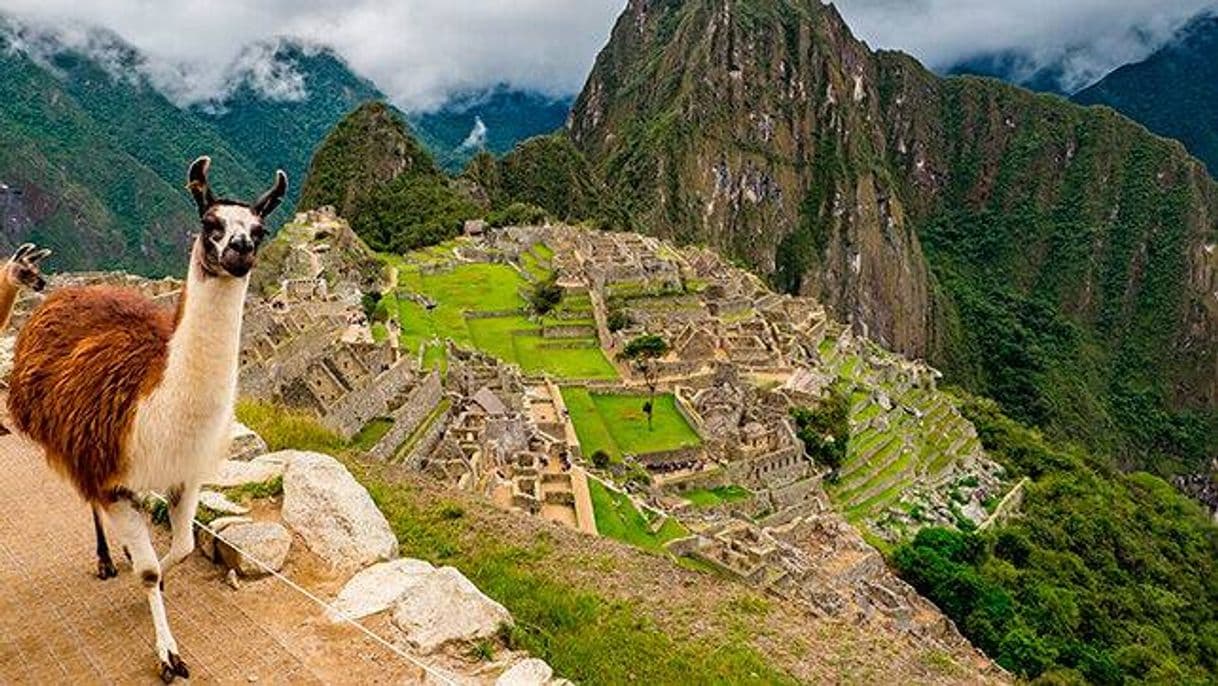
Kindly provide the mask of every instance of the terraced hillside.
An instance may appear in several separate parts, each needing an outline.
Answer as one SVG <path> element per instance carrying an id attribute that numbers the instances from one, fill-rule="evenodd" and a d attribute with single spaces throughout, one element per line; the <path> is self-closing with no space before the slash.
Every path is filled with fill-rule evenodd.
<path id="1" fill-rule="evenodd" d="M 886 373 L 896 359 L 875 345 L 845 335 L 824 340 L 819 348 L 824 366 L 850 390 L 850 440 L 846 460 L 827 492 L 852 523 L 868 522 L 878 527 L 888 539 L 900 539 L 926 524 L 973 527 L 983 523 L 1008 488 L 1001 467 L 987 459 L 973 425 L 959 413 L 955 398 L 934 388 L 909 385 Z"/>

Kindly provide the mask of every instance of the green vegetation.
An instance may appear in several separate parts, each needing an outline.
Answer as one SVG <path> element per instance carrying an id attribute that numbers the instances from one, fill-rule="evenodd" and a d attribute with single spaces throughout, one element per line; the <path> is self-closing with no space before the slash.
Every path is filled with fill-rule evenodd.
<path id="1" fill-rule="evenodd" d="M 563 676 L 582 683 L 645 683 L 650 684 L 729 683 L 791 684 L 795 680 L 776 670 L 744 640 L 720 628 L 716 619 L 695 635 L 675 637 L 654 623 L 645 607 L 636 601 L 610 595 L 605 591 L 565 581 L 550 568 L 558 562 L 545 540 L 523 549 L 471 529 L 467 516 L 449 517 L 450 505 L 421 498 L 404 485 L 387 481 L 354 463 L 352 469 L 386 515 L 400 542 L 403 555 L 457 567 L 486 594 L 505 605 L 517 622 L 505 637 L 511 649 L 524 650 L 547 661 Z"/>
<path id="2" fill-rule="evenodd" d="M 350 222 L 353 229 L 375 250 L 401 252 L 441 242 L 456 235 L 465 219 L 481 216 L 483 212 L 442 173 L 424 147 L 418 143 L 399 114 L 383 102 L 370 102 L 362 105 L 336 125 L 315 152 L 301 193 L 300 207 L 306 210 L 329 204 Z"/>
<path id="3" fill-rule="evenodd" d="M 320 426 L 312 416 L 287 409 L 272 403 L 248 399 L 237 402 L 236 415 L 238 420 L 260 435 L 271 452 L 290 449 L 338 454 L 348 449 L 347 443 L 337 435 Z"/>
<path id="4" fill-rule="evenodd" d="M 541 325 L 523 316 L 525 302 L 519 291 L 528 284 L 515 269 L 503 264 L 464 263 L 426 274 L 419 269 L 419 263 L 440 259 L 444 252 L 443 245 L 428 252 L 414 252 L 405 257 L 385 256 L 386 260 L 398 270 L 400 294 L 387 295 L 382 301 L 389 307 L 397 307 L 403 350 L 417 351 L 421 344 L 451 339 L 458 344 L 473 347 L 520 366 L 526 374 L 548 373 L 558 378 L 577 379 L 614 379 L 618 374 L 601 351 L 594 337 L 551 339 L 542 337 Z M 429 299 L 437 305 L 429 310 L 411 298 L 405 297 L 404 292 L 416 293 Z M 431 352 L 433 365 L 442 355 L 442 349 Z"/>
<path id="5" fill-rule="evenodd" d="M 845 461 L 850 437 L 849 418 L 850 400 L 841 389 L 835 387 L 830 390 L 827 397 L 814 408 L 796 407 L 791 410 L 796 424 L 798 437 L 803 441 L 808 456 L 818 464 L 824 465 L 833 470 L 839 469 Z"/>
<path id="6" fill-rule="evenodd" d="M 1207 683 L 1218 669 L 1218 531 L 1198 506 L 1156 477 L 1143 473 L 1112 473 L 1103 462 L 1079 450 L 1055 447 L 1036 432 L 1002 415 L 994 402 L 974 399 L 965 406 L 968 416 L 977 426 L 987 450 L 1013 472 L 1031 477 L 1020 517 L 977 534 L 927 528 L 891 556 L 899 572 L 951 616 L 972 642 L 1007 668 L 1024 677 L 1052 676 L 1057 684 L 1081 678 L 1096 683 Z"/>
<path id="7" fill-rule="evenodd" d="M 661 336 L 653 334 L 645 334 L 637 337 L 628 342 L 621 353 L 622 359 L 629 361 L 636 369 L 642 373 L 651 395 L 643 408 L 646 413 L 649 431 L 653 429 L 654 405 L 658 376 L 657 361 L 668 353 L 669 345 Z"/>
<path id="8" fill-rule="evenodd" d="M 546 315 L 559 305 L 563 296 L 563 290 L 556 283 L 552 277 L 534 284 L 529 301 L 534 313 L 538 315 Z"/>
<path id="9" fill-rule="evenodd" d="M 675 398 L 670 394 L 658 395 L 652 405 L 658 418 L 655 431 L 646 427 L 643 406 L 647 399 L 636 395 L 620 395 L 590 392 L 583 387 L 563 387 L 562 392 L 583 451 L 588 455 L 603 449 L 613 460 L 620 460 L 624 454 L 638 455 L 700 445 L 700 438 L 676 407 Z"/>
<path id="10" fill-rule="evenodd" d="M 254 500 L 278 497 L 283 494 L 283 476 L 277 476 L 265 482 L 253 484 L 249 484 L 223 489 L 224 495 L 234 502 L 244 504 Z"/>
<path id="11" fill-rule="evenodd" d="M 392 428 L 394 423 L 392 419 L 386 418 L 373 418 L 352 438 L 351 445 L 361 451 L 367 451 L 374 447 Z"/>
<path id="12" fill-rule="evenodd" d="M 668 541 L 689 535 L 688 531 L 675 519 L 667 517 L 657 529 L 652 519 L 640 512 L 627 495 L 609 489 L 596 479 L 589 479 L 589 487 L 598 531 L 601 535 L 628 543 L 645 550 L 666 553 L 662 545 Z M 664 516 L 656 514 L 651 514 L 651 518 Z"/>
<path id="13" fill-rule="evenodd" d="M 727 485 L 708 489 L 697 489 L 684 492 L 680 495 L 698 507 L 709 507 L 746 500 L 752 497 L 752 493 L 743 487 L 735 485 Z"/>

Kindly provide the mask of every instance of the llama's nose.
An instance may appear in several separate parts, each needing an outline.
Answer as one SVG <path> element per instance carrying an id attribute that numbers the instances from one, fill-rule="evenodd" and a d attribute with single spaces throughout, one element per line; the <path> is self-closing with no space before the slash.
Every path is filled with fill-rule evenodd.
<path id="1" fill-rule="evenodd" d="M 254 251 L 255 245 L 249 237 L 244 235 L 239 235 L 231 238 L 229 245 L 235 252 L 241 255 L 248 255 Z"/>

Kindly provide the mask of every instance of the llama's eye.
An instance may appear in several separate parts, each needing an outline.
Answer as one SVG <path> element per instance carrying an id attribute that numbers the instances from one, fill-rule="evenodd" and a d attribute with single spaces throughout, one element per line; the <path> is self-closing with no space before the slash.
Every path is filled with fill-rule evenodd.
<path id="1" fill-rule="evenodd" d="M 259 225 L 255 225 L 250 228 L 250 237 L 257 243 L 261 242 L 265 236 L 265 230 L 263 226 Z"/>
<path id="2" fill-rule="evenodd" d="M 222 222 L 210 217 L 203 220 L 203 228 L 205 235 L 209 238 L 215 239 L 224 232 Z"/>

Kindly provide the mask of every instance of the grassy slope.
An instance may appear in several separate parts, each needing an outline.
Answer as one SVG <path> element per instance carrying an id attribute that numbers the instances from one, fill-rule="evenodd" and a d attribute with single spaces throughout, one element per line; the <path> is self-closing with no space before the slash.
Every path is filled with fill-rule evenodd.
<path id="1" fill-rule="evenodd" d="M 976 677 L 943 653 L 909 645 L 903 638 L 845 622 L 808 616 L 736 583 L 675 567 L 670 560 L 603 539 L 594 539 L 541 521 L 504 513 L 469 495 L 447 491 L 415 473 L 360 461 L 354 450 L 308 418 L 269 404 L 246 401 L 238 406 L 238 418 L 264 437 L 272 451 L 286 449 L 318 450 L 342 457 L 390 521 L 406 555 L 457 567 L 484 591 L 510 609 L 518 625 L 510 634 L 510 644 L 547 660 L 561 675 L 583 683 L 637 683 L 660 684 L 717 683 L 782 684 L 806 682 L 876 682 L 897 677 L 921 682 L 976 683 Z"/>

